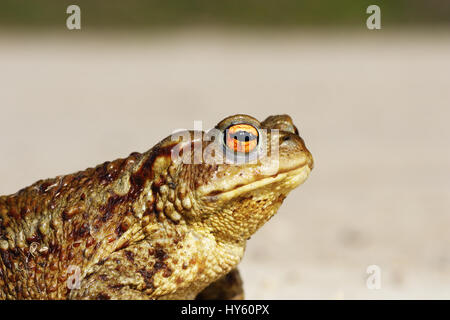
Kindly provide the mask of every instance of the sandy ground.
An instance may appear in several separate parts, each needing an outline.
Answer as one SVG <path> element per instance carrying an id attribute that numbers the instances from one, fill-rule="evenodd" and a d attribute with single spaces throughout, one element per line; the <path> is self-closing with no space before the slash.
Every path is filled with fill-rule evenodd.
<path id="1" fill-rule="evenodd" d="M 383 298 L 450 298 L 450 128 L 450 33 L 406 34 L 372 33 L 368 31 L 359 35 L 344 32 L 332 34 L 292 33 L 287 35 L 263 34 L 256 36 L 222 35 L 214 33 L 191 33 L 130 37 L 125 34 L 84 36 L 67 32 L 60 36 L 28 36 L 9 34 L 0 34 L 0 194 L 12 193 L 36 180 L 71 172 L 127 155 L 133 151 L 145 151 L 177 128 L 192 128 L 194 120 L 204 120 L 204 128 L 209 128 L 225 116 L 236 113 L 248 113 L 262 120 L 270 114 L 287 113 L 293 117 L 316 160 L 315 168 L 309 180 L 287 198 L 279 213 L 252 238 L 241 266 L 248 298 L 287 299 L 322 298 L 326 299 Z M 369 290 L 366 286 L 366 267 L 377 264 L 381 269 L 381 290 Z"/>

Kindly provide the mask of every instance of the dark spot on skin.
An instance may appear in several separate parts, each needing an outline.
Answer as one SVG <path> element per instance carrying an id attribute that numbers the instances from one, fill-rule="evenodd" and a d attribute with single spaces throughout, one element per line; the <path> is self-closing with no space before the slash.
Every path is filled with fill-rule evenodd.
<path id="1" fill-rule="evenodd" d="M 75 239 L 77 240 L 83 238 L 89 234 L 89 230 L 90 230 L 89 224 L 85 223 L 83 223 L 77 230 L 75 235 Z"/>
<path id="2" fill-rule="evenodd" d="M 148 202 L 146 208 L 145 213 L 144 211 L 143 216 L 146 216 L 152 214 L 154 211 L 155 213 L 154 203 L 152 202 Z"/>
<path id="3" fill-rule="evenodd" d="M 129 199 L 134 200 L 140 195 L 144 187 L 145 182 L 146 180 L 143 176 L 134 174 L 136 175 L 134 175 L 130 176 L 130 186 L 131 184 L 130 190 L 128 194 Z"/>
<path id="4" fill-rule="evenodd" d="M 124 252 L 125 256 L 130 262 L 134 262 L 134 260 L 135 254 L 133 252 L 126 250 Z"/>
<path id="5" fill-rule="evenodd" d="M 109 174 L 107 169 L 110 162 L 108 161 L 107 161 L 95 168 L 95 172 L 97 173 L 100 184 L 106 184 L 110 182 L 109 178 L 110 178 Z"/>
<path id="6" fill-rule="evenodd" d="M 58 262 L 56 261 L 52 261 L 50 265 L 49 264 L 49 268 L 51 271 L 55 271 L 58 270 Z"/>
<path id="7" fill-rule="evenodd" d="M 21 217 L 24 218 L 25 218 L 26 215 L 31 212 L 30 208 L 26 206 L 24 206 L 23 208 L 22 206 L 21 213 Z"/>
<path id="8" fill-rule="evenodd" d="M 32 242 L 37 242 L 37 243 L 41 242 L 42 238 L 42 235 L 38 228 L 33 234 L 32 236 L 26 239 L 29 244 L 34 243 Z"/>
<path id="9" fill-rule="evenodd" d="M 62 217 L 63 221 L 67 221 L 71 218 L 70 217 L 65 210 L 64 212 L 63 210 Z"/>
<path id="10" fill-rule="evenodd" d="M 126 159 L 119 159 L 113 162 L 106 162 L 99 166 L 95 169 L 96 173 L 98 176 L 98 180 L 101 185 L 107 185 L 116 180 L 120 175 L 123 171 L 126 164 Z"/>
<path id="11" fill-rule="evenodd" d="M 68 175 L 64 176 L 61 182 L 62 187 L 66 187 L 73 181 L 74 177 L 73 175 Z"/>
<path id="12" fill-rule="evenodd" d="M 101 293 L 97 295 L 96 299 L 99 300 L 110 300 L 111 298 L 108 294 L 104 293 Z"/>
<path id="13" fill-rule="evenodd" d="M 160 261 L 159 261 L 155 262 L 155 263 L 153 267 L 155 270 L 159 270 L 165 267 L 165 263 Z"/>
<path id="14" fill-rule="evenodd" d="M 49 253 L 52 254 L 56 253 L 60 251 L 60 246 L 57 244 L 52 242 L 52 243 L 49 244 Z"/>
<path id="15" fill-rule="evenodd" d="M 15 248 L 9 249 L 9 252 L 15 257 L 19 257 L 20 255 L 20 251 L 16 246 Z"/>
<path id="16" fill-rule="evenodd" d="M 185 263 L 183 263 L 182 268 L 184 270 L 186 270 L 188 267 L 189 266 Z"/>
<path id="17" fill-rule="evenodd" d="M 141 155 L 140 154 L 139 152 L 132 152 L 131 154 L 130 152 L 129 158 L 137 158 Z"/>
<path id="18" fill-rule="evenodd" d="M 166 278 L 171 276 L 172 274 L 172 270 L 169 268 L 167 268 L 164 270 L 163 277 L 167 277 Z"/>
<path id="19" fill-rule="evenodd" d="M 103 265 L 105 263 L 106 259 L 103 259 L 99 261 L 98 264 L 99 265 Z"/>
<path id="20" fill-rule="evenodd" d="M 116 207 L 128 200 L 123 196 L 114 195 L 109 197 L 106 205 L 105 206 L 101 206 L 100 209 L 104 214 L 101 218 L 102 223 L 103 222 L 107 222 L 110 218 L 111 219 L 114 214 L 115 210 Z"/>
<path id="21" fill-rule="evenodd" d="M 94 250 L 98 250 L 102 242 L 97 242 L 94 247 Z"/>
<path id="22" fill-rule="evenodd" d="M 108 275 L 103 274 L 99 275 L 99 277 L 102 281 L 106 281 L 107 280 L 107 276 Z"/>
<path id="23" fill-rule="evenodd" d="M 166 252 L 161 248 L 159 247 L 160 248 L 156 248 L 155 255 L 154 253 L 155 258 L 161 261 L 162 261 L 168 258 L 168 256 Z"/>
<path id="24" fill-rule="evenodd" d="M 129 224 L 125 221 L 123 221 L 116 229 L 115 231 L 118 237 L 122 236 L 122 234 L 126 232 L 129 228 Z M 131 214 L 133 213 L 129 212 L 125 215 L 133 215 Z"/>
<path id="25" fill-rule="evenodd" d="M 119 290 L 125 286 L 121 284 L 115 284 L 113 285 L 112 285 L 107 286 L 111 289 L 115 290 Z"/>
<path id="26" fill-rule="evenodd" d="M 176 184 L 172 182 L 169 182 L 168 185 L 169 188 L 175 190 L 176 188 Z"/>
<path id="27" fill-rule="evenodd" d="M 86 275 L 84 279 L 85 280 L 87 280 L 91 278 L 95 273 L 90 273 Z M 66 280 L 68 279 L 66 279 L 64 280 L 64 277 L 61 282 Z"/>
<path id="28" fill-rule="evenodd" d="M 137 271 L 141 274 L 144 279 L 145 284 L 147 288 L 154 289 L 153 279 L 152 278 L 154 274 L 154 272 L 153 271 L 149 271 L 145 269 L 141 269 Z"/>
<path id="29" fill-rule="evenodd" d="M 42 194 L 46 192 L 47 192 L 48 187 L 52 184 L 49 182 L 43 182 L 39 187 L 39 192 Z"/>
<path id="30" fill-rule="evenodd" d="M 170 145 L 165 147 L 161 147 L 157 145 L 148 157 L 142 164 L 140 168 L 134 173 L 130 177 L 130 189 L 127 196 L 130 201 L 136 200 L 142 192 L 145 186 L 146 181 L 150 181 L 155 178 L 153 170 L 153 165 L 157 157 L 169 157 L 171 154 L 171 150 L 173 146 Z"/>
<path id="31" fill-rule="evenodd" d="M 4 250 L 0 250 L 0 254 L 4 265 L 9 269 L 12 269 L 12 261 L 11 261 L 9 252 Z"/>
<path id="32" fill-rule="evenodd" d="M 134 200 L 140 195 L 145 185 L 146 181 L 153 178 L 152 165 L 156 158 L 159 151 L 159 149 L 157 146 L 155 152 L 151 153 L 150 155 L 136 172 L 130 176 L 130 189 L 128 193 L 129 199 Z"/>
<path id="33" fill-rule="evenodd" d="M 59 183 L 57 188 L 54 193 L 53 199 L 51 200 L 56 201 L 59 196 L 61 195 L 63 186 L 61 176 L 59 179 Z"/>
<path id="34" fill-rule="evenodd" d="M 164 186 L 164 180 L 160 178 L 159 179 L 153 182 L 151 188 L 153 194 L 158 194 L 160 190 L 160 188 L 163 184 Z"/>
<path id="35" fill-rule="evenodd" d="M 15 218 L 15 219 L 19 219 L 20 217 L 20 216 L 16 209 L 14 208 L 16 207 L 11 207 L 9 211 L 9 215 Z"/>
<path id="36" fill-rule="evenodd" d="M 207 194 L 207 196 L 212 197 L 216 196 L 223 192 L 224 191 L 217 190 L 215 190 Z"/>
<path id="37" fill-rule="evenodd" d="M 87 248 L 92 246 L 92 245 L 96 244 L 96 240 L 92 237 L 89 237 L 86 243 L 86 246 Z"/>

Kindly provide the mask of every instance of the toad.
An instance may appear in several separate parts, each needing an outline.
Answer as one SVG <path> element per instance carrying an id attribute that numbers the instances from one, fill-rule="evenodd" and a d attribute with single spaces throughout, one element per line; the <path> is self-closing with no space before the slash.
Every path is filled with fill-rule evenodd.
<path id="1" fill-rule="evenodd" d="M 166 138 L 145 153 L 132 153 L 129 157 L 109 162 L 76 173 L 40 181 L 11 195 L 0 197 L 0 299 L 243 299 L 242 282 L 237 267 L 243 256 L 247 240 L 276 213 L 288 193 L 306 180 L 313 167 L 313 159 L 291 118 L 286 115 L 270 116 L 263 123 L 248 115 L 236 115 L 224 119 L 208 132 L 192 131 L 179 132 Z"/>

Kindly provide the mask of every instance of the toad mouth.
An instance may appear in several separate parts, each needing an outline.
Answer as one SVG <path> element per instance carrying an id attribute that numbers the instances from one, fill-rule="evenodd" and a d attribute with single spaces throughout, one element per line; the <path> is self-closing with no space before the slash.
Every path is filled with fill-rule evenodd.
<path id="1" fill-rule="evenodd" d="M 210 193 L 204 197 L 206 201 L 214 201 L 221 200 L 226 201 L 231 199 L 241 194 L 244 194 L 255 190 L 264 187 L 284 181 L 280 186 L 277 186 L 277 189 L 281 189 L 286 188 L 292 189 L 303 183 L 307 178 L 311 172 L 311 168 L 306 164 L 305 164 L 290 170 L 279 172 L 277 174 L 259 179 L 245 185 L 240 185 L 229 190 L 222 191 Z"/>

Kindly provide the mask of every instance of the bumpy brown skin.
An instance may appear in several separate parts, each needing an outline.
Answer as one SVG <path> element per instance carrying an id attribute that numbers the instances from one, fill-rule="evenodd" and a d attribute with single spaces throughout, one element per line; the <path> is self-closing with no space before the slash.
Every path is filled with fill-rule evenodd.
<path id="1" fill-rule="evenodd" d="M 290 117 L 285 115 L 270 117 L 261 123 L 249 116 L 237 115 L 224 120 L 215 127 L 223 131 L 230 123 L 243 122 L 250 123 L 261 129 L 279 129 L 279 166 L 275 172 L 265 171 L 261 162 L 240 165 L 207 163 L 187 164 L 171 156 L 173 149 L 184 142 L 167 138 L 144 154 L 134 153 L 127 158 L 106 163 L 77 173 L 37 182 L 13 195 L 0 197 L 0 299 L 187 299 L 202 298 L 230 299 L 243 297 L 242 284 L 236 267 L 243 255 L 246 241 L 258 228 L 274 215 L 289 191 L 303 182 L 312 168 L 312 158 Z M 221 141 L 205 141 L 203 133 L 189 132 L 192 147 L 200 143 L 204 148 Z"/>

